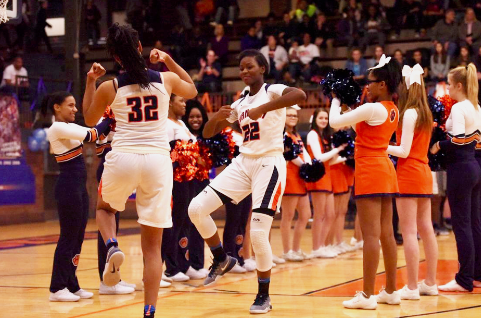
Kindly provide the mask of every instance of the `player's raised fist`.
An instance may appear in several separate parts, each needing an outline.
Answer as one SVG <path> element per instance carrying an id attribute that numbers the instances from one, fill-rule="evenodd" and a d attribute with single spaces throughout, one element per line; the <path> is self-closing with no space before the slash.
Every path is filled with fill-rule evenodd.
<path id="1" fill-rule="evenodd" d="M 106 74 L 106 70 L 100 64 L 95 62 L 92 66 L 88 73 L 87 72 L 87 77 L 92 79 L 95 80 L 96 80 Z"/>
<path id="2" fill-rule="evenodd" d="M 156 64 L 160 62 L 163 62 L 164 64 L 165 60 L 170 56 L 168 54 L 160 50 L 156 49 L 152 49 L 150 53 L 150 61 L 152 64 Z"/>

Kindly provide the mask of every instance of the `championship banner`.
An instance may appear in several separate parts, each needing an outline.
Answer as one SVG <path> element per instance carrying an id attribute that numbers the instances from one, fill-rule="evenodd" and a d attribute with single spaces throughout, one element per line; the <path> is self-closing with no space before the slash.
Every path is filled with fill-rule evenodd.
<path id="1" fill-rule="evenodd" d="M 18 107 L 18 100 L 12 95 L 4 94 L 0 94 L 0 205 L 35 204 L 35 177 L 30 168 L 27 164 L 21 148 L 21 136 Z"/>

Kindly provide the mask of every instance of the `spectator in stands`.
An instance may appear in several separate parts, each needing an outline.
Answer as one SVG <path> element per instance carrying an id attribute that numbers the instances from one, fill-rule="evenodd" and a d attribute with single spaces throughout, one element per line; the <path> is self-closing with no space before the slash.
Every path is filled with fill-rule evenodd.
<path id="1" fill-rule="evenodd" d="M 297 79 L 299 76 L 302 70 L 302 65 L 300 60 L 299 47 L 299 43 L 298 39 L 294 38 L 291 46 L 289 49 L 289 72 L 293 78 Z"/>
<path id="2" fill-rule="evenodd" d="M 305 33 L 311 33 L 311 29 L 312 25 L 310 18 L 306 15 L 304 15 L 303 18 L 302 22 L 298 24 L 298 28 L 297 29 L 299 33 L 296 35 L 301 36 Z"/>
<path id="3" fill-rule="evenodd" d="M 473 63 L 474 63 L 477 69 L 477 72 L 478 84 L 481 88 L 481 47 L 480 47 L 477 54 L 476 55 L 473 59 Z M 481 100 L 481 90 L 479 90 L 478 95 L 478 100 Z"/>
<path id="4" fill-rule="evenodd" d="M 176 11 L 178 16 L 178 22 L 183 28 L 187 30 L 191 30 L 193 28 L 191 20 L 189 13 L 189 6 L 191 5 L 191 1 L 187 0 L 177 0 L 176 2 L 177 4 L 175 8 Z"/>
<path id="5" fill-rule="evenodd" d="M 423 14 L 423 20 L 424 28 L 428 29 L 432 27 L 436 22 L 442 18 L 444 13 L 442 0 L 427 0 L 427 3 L 424 9 Z"/>
<path id="6" fill-rule="evenodd" d="M 290 72 L 288 70 L 284 70 L 283 72 L 282 79 L 279 83 L 287 86 L 295 86 L 296 82 L 296 81 L 292 76 Z"/>
<path id="7" fill-rule="evenodd" d="M 243 51 L 247 49 L 259 49 L 261 46 L 261 41 L 257 38 L 256 34 L 256 30 L 255 26 L 251 26 L 248 31 L 246 35 L 241 39 L 241 51 Z"/>
<path id="8" fill-rule="evenodd" d="M 17 55 L 14 59 L 12 64 L 6 67 L 3 73 L 3 78 L 0 86 L 4 86 L 7 85 L 11 87 L 29 87 L 29 83 L 28 78 L 16 78 L 19 76 L 24 77 L 28 77 L 28 73 L 23 64 L 23 58 Z"/>
<path id="9" fill-rule="evenodd" d="M 85 12 L 85 20 L 88 37 L 89 45 L 97 45 L 97 42 L 100 36 L 100 27 L 99 22 L 101 18 L 101 14 L 95 4 L 93 4 L 93 0 L 88 0 L 86 5 Z"/>
<path id="10" fill-rule="evenodd" d="M 481 22 L 477 20 L 473 9 L 471 7 L 466 9 L 465 17 L 464 21 L 460 24 L 459 31 L 460 46 L 466 46 L 470 47 L 472 52 L 477 52 L 481 46 Z"/>
<path id="11" fill-rule="evenodd" d="M 347 44 L 349 51 L 355 44 L 359 45 L 360 40 L 363 33 L 363 22 L 360 13 L 356 16 L 355 10 L 351 9 L 345 9 L 345 16 L 338 23 L 337 27 L 337 31 L 338 35 L 336 39 L 338 41 L 342 44 Z"/>
<path id="12" fill-rule="evenodd" d="M 199 92 L 217 92 L 221 91 L 222 87 L 222 69 L 220 63 L 216 59 L 216 53 L 212 50 L 207 51 L 206 61 L 202 58 L 200 61 L 200 69 L 197 75 L 197 81 L 196 86 Z"/>
<path id="13" fill-rule="evenodd" d="M 161 62 L 154 64 L 153 65 L 150 61 L 150 57 L 147 57 L 146 60 L 147 67 L 155 71 L 161 72 L 165 72 L 169 71 L 169 70 L 165 64 L 166 63 Z M 171 54 L 167 48 L 163 46 L 163 44 L 161 40 L 157 40 L 154 45 L 154 48 L 164 52 L 170 56 L 171 56 Z"/>
<path id="14" fill-rule="evenodd" d="M 13 45 L 11 45 L 7 42 L 8 47 L 12 46 L 19 49 L 19 50 L 23 51 L 25 44 L 25 36 L 29 30 L 31 26 L 30 24 L 31 19 L 30 18 L 30 7 L 28 2 L 24 1 L 22 2 L 21 21 L 21 22 L 15 26 L 16 33 L 17 37 Z M 8 29 L 7 32 L 8 34 Z"/>
<path id="15" fill-rule="evenodd" d="M 413 57 L 412 62 L 410 66 L 413 67 L 414 67 L 414 65 L 418 64 L 422 67 L 424 71 L 423 76 L 426 82 L 429 77 L 429 69 L 423 57 L 422 51 L 418 49 L 413 52 Z"/>
<path id="16" fill-rule="evenodd" d="M 366 83 L 366 76 L 368 69 L 367 61 L 362 57 L 362 53 L 360 49 L 356 48 L 352 50 L 351 54 L 351 58 L 347 60 L 345 67 L 346 68 L 354 72 L 354 79 L 355 80 L 361 85 L 367 84 Z"/>
<path id="17" fill-rule="evenodd" d="M 283 69 L 287 66 L 288 62 L 288 55 L 286 50 L 281 45 L 277 45 L 277 41 L 275 35 L 269 35 L 267 45 L 263 47 L 260 51 L 265 57 L 269 64 L 269 73 L 268 75 L 276 80 L 278 83 L 281 79 Z"/>
<path id="18" fill-rule="evenodd" d="M 276 17 L 274 13 L 272 12 L 270 12 L 267 17 L 268 18 L 266 26 L 264 28 L 264 37 L 268 38 L 271 35 L 273 35 L 277 37 L 279 32 L 278 27 L 276 23 Z"/>
<path id="19" fill-rule="evenodd" d="M 380 1 L 381 0 L 369 0 L 368 2 L 368 6 L 370 5 L 374 5 L 378 10 L 379 14 L 385 19 L 387 18 L 387 10 L 385 6 L 384 7 Z"/>
<path id="20" fill-rule="evenodd" d="M 316 16 L 319 12 L 319 10 L 313 3 L 309 3 L 309 2 L 305 0 L 302 0 L 298 2 L 298 6 L 296 10 L 295 11 L 295 17 L 299 23 L 303 22 L 303 18 L 306 14 L 310 20 L 315 14 Z"/>
<path id="21" fill-rule="evenodd" d="M 435 53 L 431 57 L 430 64 L 431 74 L 431 79 L 437 82 L 442 82 L 447 80 L 447 75 L 449 71 L 450 67 L 450 58 L 445 51 L 444 47 L 441 43 L 437 43 L 435 47 Z"/>
<path id="22" fill-rule="evenodd" d="M 215 22 L 211 23 L 214 26 L 221 23 L 222 16 L 228 12 L 228 17 L 227 24 L 231 26 L 232 25 L 233 25 L 238 8 L 238 5 L 237 0 L 216 0 L 216 5 L 217 9 L 215 18 Z"/>
<path id="23" fill-rule="evenodd" d="M 398 63 L 402 68 L 406 63 L 406 61 L 405 61 L 403 52 L 399 49 L 396 49 L 394 52 L 393 57 Z"/>
<path id="24" fill-rule="evenodd" d="M 144 15 L 144 5 L 142 0 L 127 0 L 125 11 L 127 16 L 127 22 L 131 24 L 133 29 L 135 29 L 139 33 L 139 37 L 142 41 L 143 37 Z"/>
<path id="25" fill-rule="evenodd" d="M 265 36 L 264 34 L 262 22 L 260 19 L 256 21 L 254 25 L 256 30 L 256 34 L 257 38 L 261 41 L 261 45 L 262 43 L 263 45 Z"/>
<path id="26" fill-rule="evenodd" d="M 227 62 L 228 49 L 229 41 L 224 32 L 224 28 L 222 24 L 217 24 L 215 28 L 214 35 L 214 37 L 212 38 L 210 43 L 211 47 L 210 47 L 215 53 L 220 63 L 223 65 Z"/>
<path id="27" fill-rule="evenodd" d="M 458 31 L 458 27 L 455 22 L 455 13 L 453 9 L 448 9 L 445 14 L 445 18 L 438 21 L 432 30 L 432 36 L 433 44 L 435 45 L 439 42 L 443 45 L 446 51 L 449 56 L 453 57 L 456 51 L 457 47 Z"/>
<path id="28" fill-rule="evenodd" d="M 291 17 L 288 11 L 286 11 L 283 15 L 283 20 L 280 24 L 279 29 L 279 43 L 285 47 L 286 49 L 291 43 L 293 38 L 297 33 L 297 24 Z"/>
<path id="29" fill-rule="evenodd" d="M 414 28 L 416 33 L 415 36 L 417 39 L 420 35 L 420 31 L 422 26 L 422 6 L 419 1 L 409 0 L 403 0 L 401 1 L 397 1 L 398 5 L 394 7 L 394 11 L 397 13 L 397 17 L 395 25 L 396 30 L 393 39 L 399 37 L 401 32 L 402 27 L 409 26 L 409 28 Z"/>
<path id="30" fill-rule="evenodd" d="M 323 12 L 328 16 L 335 16 L 339 8 L 339 1 L 337 0 L 314 0 L 313 2 L 316 7 L 322 12 Z"/>
<path id="31" fill-rule="evenodd" d="M 185 65 L 185 60 L 187 44 L 187 38 L 185 33 L 185 29 L 180 25 L 176 25 L 173 29 L 171 35 L 171 44 L 170 48 L 173 56 L 175 60 L 179 62 L 180 65 Z M 202 55 L 203 56 L 204 52 Z"/>
<path id="32" fill-rule="evenodd" d="M 317 16 L 316 22 L 314 24 L 311 28 L 311 35 L 314 40 L 314 44 L 323 49 L 327 49 L 329 56 L 332 52 L 334 39 L 334 33 L 328 25 L 327 20 L 325 14 L 321 12 Z"/>
<path id="33" fill-rule="evenodd" d="M 34 44 L 34 48 L 38 50 L 40 41 L 44 41 L 47 48 L 50 53 L 53 53 L 52 46 L 51 48 L 50 42 L 45 30 L 45 27 L 52 27 L 47 21 L 47 15 L 48 1 L 40 1 L 40 7 L 37 13 L 35 31 Z"/>
<path id="34" fill-rule="evenodd" d="M 465 66 L 465 67 L 470 63 L 472 62 L 470 51 L 468 47 L 466 46 L 462 46 L 460 49 L 460 53 L 457 59 L 455 60 L 453 65 L 452 66 L 452 67 Z"/>
<path id="35" fill-rule="evenodd" d="M 302 66 L 302 75 L 305 81 L 309 81 L 311 76 L 311 63 L 314 58 L 320 57 L 319 48 L 315 45 L 311 43 L 311 37 L 309 33 L 305 33 L 303 36 L 303 45 L 299 46 L 298 53 L 299 58 Z"/>
<path id="36" fill-rule="evenodd" d="M 197 67 L 199 59 L 203 57 L 207 51 L 208 43 L 207 38 L 203 34 L 199 26 L 195 26 L 189 39 L 189 44 L 188 44 L 190 52 L 189 55 L 191 58 L 191 64 L 189 64 L 191 68 Z"/>
<path id="37" fill-rule="evenodd" d="M 361 40 L 361 47 L 364 52 L 369 44 L 373 41 L 377 39 L 380 46 L 384 47 L 386 38 L 385 30 L 390 27 L 385 19 L 380 15 L 378 10 L 376 6 L 370 5 L 368 8 L 368 17 L 364 24 L 364 28 L 366 31 L 363 38 Z"/>
<path id="38" fill-rule="evenodd" d="M 357 12 L 361 13 L 363 8 L 362 5 L 362 3 L 356 0 L 341 0 L 339 3 L 339 13 L 341 13 L 344 15 L 346 14 L 347 10 L 353 10 L 354 12 L 359 11 Z"/>
<path id="39" fill-rule="evenodd" d="M 378 45 L 375 48 L 373 58 L 367 61 L 368 68 L 370 68 L 375 66 L 380 63 L 379 62 L 381 58 L 384 53 L 384 50 L 382 46 Z"/>

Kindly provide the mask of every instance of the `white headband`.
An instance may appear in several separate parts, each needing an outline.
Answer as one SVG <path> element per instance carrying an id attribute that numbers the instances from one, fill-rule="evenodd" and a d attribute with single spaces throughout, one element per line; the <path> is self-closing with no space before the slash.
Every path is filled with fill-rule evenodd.
<path id="1" fill-rule="evenodd" d="M 378 65 L 375 66 L 368 69 L 369 70 L 371 70 L 383 67 L 384 66 L 390 62 L 391 58 L 392 57 L 386 57 L 384 53 L 381 57 L 380 61 L 379 61 Z"/>
<path id="2" fill-rule="evenodd" d="M 410 86 L 414 83 L 417 83 L 421 85 L 421 77 L 424 72 L 423 68 L 419 65 L 421 64 L 417 64 L 412 68 L 407 65 L 404 65 L 402 71 L 402 76 L 405 77 L 406 86 L 409 90 Z"/>

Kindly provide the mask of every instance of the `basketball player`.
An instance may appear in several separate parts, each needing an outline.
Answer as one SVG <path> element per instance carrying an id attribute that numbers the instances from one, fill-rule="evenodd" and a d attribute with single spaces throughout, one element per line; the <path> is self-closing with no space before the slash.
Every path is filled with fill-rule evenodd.
<path id="1" fill-rule="evenodd" d="M 116 118 L 116 133 L 112 142 L 112 151 L 107 155 L 99 191 L 99 198 L 97 206 L 97 224 L 109 250 L 102 281 L 108 286 L 116 285 L 120 280 L 119 266 L 123 263 L 125 256 L 118 246 L 115 230 L 115 212 L 125 210 L 125 202 L 134 190 L 136 190 L 136 206 L 141 228 L 141 244 L 145 262 L 144 271 L 144 317 L 154 317 L 162 271 L 161 260 L 161 251 L 162 229 L 173 226 L 170 208 L 173 176 L 169 142 L 166 129 L 169 103 L 171 93 L 187 98 L 194 98 L 198 93 L 190 76 L 165 53 L 155 49 L 151 51 L 150 60 L 153 63 L 164 62 L 171 72 L 160 73 L 147 69 L 137 31 L 128 26 L 121 26 L 114 24 L 109 29 L 106 47 L 115 60 L 126 71 L 114 80 L 105 82 L 95 89 L 95 81 L 106 73 L 100 64 L 94 63 L 87 75 L 87 81 L 83 104 L 85 122 L 90 125 L 96 123 L 109 104 Z"/>
<path id="2" fill-rule="evenodd" d="M 210 285 L 235 266 L 237 262 L 233 257 L 227 255 L 223 248 L 214 222 L 210 214 L 227 201 L 239 202 L 252 192 L 252 212 L 250 233 L 256 258 L 259 288 L 254 304 L 250 308 L 250 313 L 267 313 L 272 309 L 269 296 L 270 271 L 272 266 L 272 252 L 269 240 L 269 233 L 274 215 L 279 208 L 286 178 L 286 163 L 283 156 L 283 132 L 286 113 L 285 108 L 305 100 L 306 96 L 303 91 L 278 84 L 269 85 L 264 83 L 264 75 L 268 69 L 268 64 L 264 56 L 256 50 L 246 50 L 239 55 L 240 77 L 248 87 L 244 91 L 244 96 L 229 106 L 224 106 L 208 121 L 202 134 L 206 138 L 212 137 L 233 122 L 238 121 L 244 135 L 244 140 L 240 150 L 240 155 L 223 171 L 197 196 L 192 201 L 189 207 L 189 216 L 196 227 L 209 246 L 214 256 L 212 268 L 203 285 Z"/>

